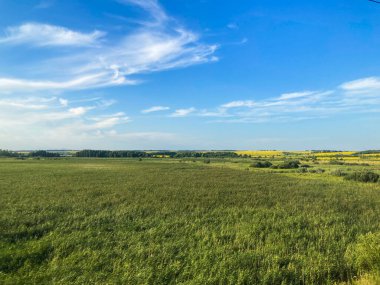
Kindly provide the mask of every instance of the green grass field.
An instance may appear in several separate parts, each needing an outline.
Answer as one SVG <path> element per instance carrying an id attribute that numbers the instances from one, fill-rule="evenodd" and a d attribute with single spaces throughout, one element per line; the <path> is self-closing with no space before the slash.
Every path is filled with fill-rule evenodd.
<path id="1" fill-rule="evenodd" d="M 210 163 L 147 159 L 142 161 L 135 159 L 71 159 L 33 160 L 0 159 L 0 284 L 341 284 L 380 271 L 380 183 L 360 183 L 324 174 L 276 173 L 260 169 L 247 171 L 244 162 Z"/>

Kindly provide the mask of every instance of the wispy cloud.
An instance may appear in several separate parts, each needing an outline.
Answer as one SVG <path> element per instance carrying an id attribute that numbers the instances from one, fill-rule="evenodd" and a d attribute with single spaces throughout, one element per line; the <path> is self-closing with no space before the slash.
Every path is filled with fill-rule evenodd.
<path id="1" fill-rule="evenodd" d="M 0 44 L 28 44 L 39 47 L 58 46 L 92 46 L 97 44 L 99 39 L 105 35 L 106 33 L 96 30 L 88 34 L 74 31 L 64 27 L 38 23 L 26 23 L 19 26 L 6 28 L 5 36 L 0 38 Z"/>
<path id="2" fill-rule="evenodd" d="M 69 101 L 68 100 L 63 98 L 60 98 L 58 99 L 60 104 L 61 104 L 62 107 L 67 107 L 69 103 Z"/>
<path id="3" fill-rule="evenodd" d="M 163 111 L 169 110 L 170 108 L 171 107 L 161 106 L 154 106 L 152 107 L 141 111 L 141 113 L 146 114 L 154 112 Z"/>
<path id="4" fill-rule="evenodd" d="M 238 101 L 234 101 L 226 103 L 222 105 L 221 104 L 221 108 L 226 108 L 226 109 L 230 108 L 247 107 L 253 107 L 255 104 L 255 102 L 251 100 L 247 100 L 243 101 L 244 100 L 240 100 Z"/>
<path id="5" fill-rule="evenodd" d="M 48 57 L 34 65 L 30 64 L 28 68 L 38 70 L 39 78 L 33 78 L 31 74 L 26 74 L 25 79 L 18 75 L 0 77 L 0 92 L 26 92 L 42 90 L 62 90 L 83 89 L 132 84 L 136 84 L 141 81 L 130 78 L 137 75 L 210 62 L 218 60 L 214 54 L 218 46 L 201 43 L 199 35 L 187 29 L 178 23 L 175 19 L 168 15 L 158 2 L 154 0 L 119 0 L 120 5 L 134 5 L 147 13 L 147 21 L 140 23 L 127 33 L 115 36 L 110 40 L 105 32 L 96 30 L 89 33 L 84 33 L 64 27 L 38 23 L 28 23 L 15 27 L 7 28 L 5 36 L 0 38 L 0 43 L 11 45 L 20 44 L 38 47 L 52 47 Z M 61 48 L 63 46 L 78 47 L 63 54 Z M 59 66 L 59 71 L 55 68 Z"/>
<path id="6" fill-rule="evenodd" d="M 340 86 L 343 90 L 347 91 L 356 92 L 370 91 L 377 90 L 375 89 L 380 90 L 380 78 L 378 77 L 367 77 L 369 78 L 364 78 L 344 83 Z"/>
<path id="7" fill-rule="evenodd" d="M 157 146 L 163 147 L 166 143 L 170 144 L 170 139 L 174 139 L 174 135 L 168 133 L 152 132 L 127 132 L 127 126 L 132 120 L 123 112 L 110 112 L 110 103 L 100 98 L 85 101 L 64 99 L 59 97 L 19 97 L 15 98 L 0 99 L 0 129 L 1 133 L 0 148 L 18 149 L 43 148 L 80 148 L 97 147 L 110 148 L 118 146 L 122 148 L 132 147 L 137 148 L 140 142 L 142 147 L 157 140 Z M 146 139 L 142 143 L 138 139 Z"/>
<path id="8" fill-rule="evenodd" d="M 279 100 L 286 100 L 300 98 L 309 96 L 315 94 L 315 92 L 310 91 L 306 91 L 304 92 L 298 92 L 282 94 L 278 99 Z"/>
<path id="9" fill-rule="evenodd" d="M 184 109 L 180 109 L 174 110 L 176 111 L 171 114 L 170 113 L 170 117 L 185 117 L 191 114 L 192 112 L 193 114 L 196 110 L 196 109 L 192 107 L 190 108 Z"/>
<path id="10" fill-rule="evenodd" d="M 50 106 L 47 104 L 48 100 L 42 100 L 38 98 L 26 98 L 24 99 L 0 99 L 0 111 L 2 109 L 1 108 L 22 109 L 41 110 L 46 109 Z"/>
<path id="11" fill-rule="evenodd" d="M 291 122 L 306 120 L 322 119 L 346 113 L 366 113 L 377 112 L 380 108 L 380 81 L 375 77 L 371 77 L 344 83 L 332 90 L 322 91 L 306 91 L 287 93 L 282 94 L 276 97 L 261 99 L 236 100 L 219 105 L 212 109 L 201 109 L 198 112 L 195 108 L 185 109 L 181 109 L 171 116 L 197 116 L 201 117 L 214 118 L 211 122 L 226 123 L 242 123 Z"/>
<path id="12" fill-rule="evenodd" d="M 130 118 L 126 116 L 123 114 L 117 114 L 105 118 L 103 117 L 92 119 L 96 122 L 94 124 L 90 124 L 85 127 L 90 130 L 94 129 L 99 130 L 105 129 L 109 129 L 114 127 L 117 125 L 124 124 L 130 122 Z"/>
<path id="13" fill-rule="evenodd" d="M 157 0 L 118 0 L 120 3 L 136 5 L 147 11 L 157 22 L 158 24 L 162 24 L 164 22 L 169 20 L 169 17 L 164 10 L 160 5 Z"/>
<path id="14" fill-rule="evenodd" d="M 30 80 L 26 80 L 10 78 L 0 78 L 0 92 L 25 91 L 52 90 L 67 90 L 84 89 L 92 87 L 99 87 L 111 85 L 119 85 L 124 84 L 133 85 L 138 83 L 134 80 L 129 80 L 123 77 L 114 76 L 109 72 L 105 72 L 103 73 L 89 74 L 82 76 L 73 78 L 67 81 L 48 81 Z"/>
<path id="15" fill-rule="evenodd" d="M 34 7 L 37 9 L 46 9 L 52 7 L 54 4 L 55 0 L 42 0 Z"/>
<path id="16" fill-rule="evenodd" d="M 101 99 L 89 101 L 87 105 L 80 105 L 69 107 L 62 103 L 61 98 L 49 97 L 26 97 L 15 99 L 0 99 L 0 129 L 1 133 L 0 148 L 18 149 L 65 148 L 79 149 L 84 148 L 136 148 L 134 149 L 151 147 L 162 148 L 180 141 L 175 134 L 159 132 L 126 132 L 126 127 L 132 120 L 123 112 L 111 113 L 107 114 L 107 106 Z M 70 101 L 70 105 L 77 104 Z"/>
<path id="17" fill-rule="evenodd" d="M 234 30 L 238 29 L 239 27 L 236 23 L 232 22 L 228 24 L 227 27 L 228 28 Z"/>

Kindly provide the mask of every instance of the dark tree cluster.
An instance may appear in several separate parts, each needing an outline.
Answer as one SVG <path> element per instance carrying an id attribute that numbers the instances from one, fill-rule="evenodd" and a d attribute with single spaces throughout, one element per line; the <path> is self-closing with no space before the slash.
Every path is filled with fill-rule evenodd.
<path id="1" fill-rule="evenodd" d="M 369 171 L 363 171 L 361 172 L 357 172 L 351 173 L 345 176 L 345 179 L 350 180 L 352 180 L 362 182 L 366 182 L 366 183 L 370 182 L 375 183 L 379 181 L 379 179 L 380 175 L 376 173 Z"/>
<path id="2" fill-rule="evenodd" d="M 367 150 L 365 151 L 356 152 L 355 154 L 352 155 L 356 155 L 371 154 L 379 154 L 380 152 L 380 150 Z"/>
<path id="3" fill-rule="evenodd" d="M 270 168 L 281 169 L 295 169 L 300 167 L 300 162 L 296 160 L 291 160 L 293 161 L 286 161 L 281 164 L 277 165 L 274 165 Z"/>
<path id="4" fill-rule="evenodd" d="M 241 156 L 233 152 L 207 152 L 185 151 L 174 152 L 172 151 L 158 151 L 154 152 L 138 151 L 120 151 L 98 150 L 83 150 L 76 153 L 76 157 L 87 157 L 110 158 L 126 158 L 130 157 L 141 158 L 158 157 L 163 156 L 173 158 L 237 158 Z"/>
<path id="5" fill-rule="evenodd" d="M 59 153 L 54 152 L 50 152 L 43 150 L 37 150 L 39 151 L 34 151 L 30 153 L 29 154 L 30 157 L 61 157 L 61 154 Z"/>
<path id="6" fill-rule="evenodd" d="M 137 158 L 149 157 L 153 156 L 149 153 L 141 151 L 119 151 L 99 150 L 83 150 L 76 153 L 76 157 L 86 157 L 107 158 L 130 158 L 135 157 Z"/>
<path id="7" fill-rule="evenodd" d="M 249 166 L 256 168 L 268 168 L 272 166 L 272 163 L 268 161 L 257 161 L 253 163 Z"/>
<path id="8" fill-rule="evenodd" d="M 0 148 L 0 157 L 18 157 L 19 155 L 18 153 L 6 150 L 1 150 Z"/>

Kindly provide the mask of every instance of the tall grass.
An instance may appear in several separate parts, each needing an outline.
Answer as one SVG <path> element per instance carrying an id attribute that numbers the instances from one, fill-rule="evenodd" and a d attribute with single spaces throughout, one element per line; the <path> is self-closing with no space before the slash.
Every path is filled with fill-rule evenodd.
<path id="1" fill-rule="evenodd" d="M 318 179 L 300 179 L 272 173 L 243 171 L 234 169 L 211 167 L 205 164 L 124 160 L 69 159 L 32 161 L 0 160 L 0 284 L 273 284 L 331 284 L 348 281 L 366 272 L 355 248 L 366 252 L 362 236 L 380 231 L 380 184 L 367 184 L 341 180 L 328 176 Z"/>

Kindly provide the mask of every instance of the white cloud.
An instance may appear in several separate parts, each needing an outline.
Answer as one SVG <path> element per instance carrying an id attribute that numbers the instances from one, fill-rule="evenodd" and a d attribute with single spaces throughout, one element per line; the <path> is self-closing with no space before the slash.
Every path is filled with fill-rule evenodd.
<path id="1" fill-rule="evenodd" d="M 113 79 L 112 74 L 108 73 L 98 73 L 96 74 L 89 74 L 79 77 L 71 79 L 67 81 L 43 81 L 25 80 L 10 78 L 0 78 L 0 91 L 6 92 L 13 91 L 25 91 L 50 90 L 70 90 L 90 88 L 106 86 L 107 85 L 119 85 L 124 84 L 133 85 L 138 82 L 132 80 L 128 80 L 124 78 Z"/>
<path id="2" fill-rule="evenodd" d="M 26 109 L 35 110 L 43 110 L 49 108 L 49 107 L 48 103 L 56 99 L 54 98 L 45 99 L 37 98 L 13 98 L 11 99 L 0 99 L 0 112 L 2 109 L 6 110 L 15 109 L 20 110 L 18 109 L 23 109 L 28 110 Z"/>
<path id="3" fill-rule="evenodd" d="M 67 107 L 69 103 L 69 101 L 68 100 L 63 98 L 59 98 L 59 103 L 60 103 L 62 107 Z"/>
<path id="4" fill-rule="evenodd" d="M 106 146 L 111 135 L 131 121 L 124 112 L 118 112 L 109 114 L 105 113 L 109 105 L 101 99 L 91 99 L 89 105 L 77 105 L 77 102 L 71 100 L 70 105 L 76 105 L 70 108 L 66 103 L 66 99 L 51 97 L 20 97 L 16 98 L 0 99 L 0 129 L 2 134 L 0 142 L 2 147 L 6 147 L 11 149 L 32 148 L 78 147 L 85 143 L 91 144 L 102 134 L 101 142 Z"/>
<path id="5" fill-rule="evenodd" d="M 184 112 L 185 115 L 220 118 L 211 121 L 221 123 L 251 123 L 280 122 L 291 122 L 304 120 L 323 119 L 340 114 L 347 113 L 366 113 L 377 112 L 380 107 L 380 97 L 377 89 L 380 84 L 376 77 L 366 78 L 342 84 L 334 90 L 322 91 L 308 91 L 285 93 L 275 97 L 258 100 L 238 100 L 219 105 L 213 109 L 203 109 L 197 112 L 194 110 L 188 113 Z M 360 90 L 360 92 L 351 92 L 356 91 Z"/>
<path id="6" fill-rule="evenodd" d="M 104 100 L 100 97 L 84 99 L 72 99 L 68 100 L 61 97 L 33 97 L 13 96 L 11 97 L 0 98 L 0 128 L 2 135 L 0 140 L 3 148 L 17 149 L 24 148 L 94 148 L 98 147 L 109 148 L 117 146 L 121 148 L 169 148 L 174 145 L 184 145 L 189 146 L 188 141 L 180 141 L 176 135 L 157 132 L 144 132 L 132 133 L 127 131 L 131 119 L 123 112 L 113 110 L 110 114 L 106 111 L 115 101 Z M 208 109 L 185 108 L 175 110 L 169 117 L 179 117 L 194 116 L 202 118 L 207 118 L 207 122 L 218 123 L 253 123 L 257 124 L 270 122 L 274 123 L 295 122 L 303 120 L 320 120 L 343 114 L 364 113 L 378 113 L 380 108 L 380 99 L 377 92 L 356 94 L 343 90 L 339 86 L 333 91 L 307 91 L 288 93 L 270 98 L 251 100 L 237 100 Z M 151 110 L 163 108 L 169 107 L 159 106 L 152 106 Z"/>
<path id="7" fill-rule="evenodd" d="M 25 98 L 12 101 L 25 103 L 28 102 L 45 102 L 46 106 L 42 109 L 21 109 L 13 104 L 9 105 L 0 104 L 0 129 L 2 134 L 0 142 L 2 148 L 13 149 L 52 149 L 69 148 L 73 149 L 94 148 L 116 148 L 121 149 L 136 148 L 148 148 L 154 146 L 161 148 L 168 147 L 179 141 L 175 135 L 170 133 L 152 132 L 126 132 L 125 125 L 131 121 L 123 112 L 119 112 L 111 114 L 103 114 L 99 115 L 100 108 L 96 106 L 80 106 L 73 108 L 65 108 L 61 106 L 58 99 L 41 98 L 41 100 L 30 98 Z"/>
<path id="8" fill-rule="evenodd" d="M 87 125 L 87 129 L 98 129 L 96 130 L 104 129 L 108 129 L 112 128 L 117 125 L 126 123 L 130 122 L 130 118 L 126 116 L 123 112 L 120 112 L 115 114 L 107 116 L 102 116 L 91 119 L 96 122 L 95 123 Z"/>
<path id="9" fill-rule="evenodd" d="M 35 7 L 35 9 L 45 9 L 49 8 L 54 5 L 55 0 L 43 0 L 39 2 Z"/>
<path id="10" fill-rule="evenodd" d="M 141 111 L 141 113 L 146 114 L 154 112 L 163 111 L 165 111 L 170 109 L 170 107 L 160 106 L 154 106 L 152 107 Z"/>
<path id="11" fill-rule="evenodd" d="M 145 10 L 159 23 L 161 23 L 166 21 L 170 18 L 168 16 L 160 5 L 157 0 L 118 0 L 120 3 L 137 5 L 138 6 Z"/>
<path id="12" fill-rule="evenodd" d="M 234 30 L 239 28 L 237 24 L 232 22 L 233 23 L 229 23 L 227 26 L 229 29 L 233 29 Z"/>
<path id="13" fill-rule="evenodd" d="M 377 89 L 380 89 L 380 78 L 378 77 L 367 77 L 369 78 L 364 78 L 356 80 L 343 83 L 340 87 L 344 90 L 349 91 L 369 91 Z"/>
<path id="14" fill-rule="evenodd" d="M 167 14 L 156 0 L 118 0 L 124 4 L 131 4 L 145 10 L 150 17 L 150 22 L 144 22 L 133 30 L 113 38 L 109 42 L 105 37 L 105 33 L 97 31 L 87 34 L 52 25 L 33 23 L 29 23 L 16 27 L 8 28 L 6 36 L 0 39 L 0 43 L 17 44 L 27 44 L 40 47 L 45 46 L 78 46 L 78 49 L 70 49 L 69 53 L 63 53 L 61 49 L 54 49 L 41 61 L 28 65 L 29 69 L 38 71 L 38 78 L 32 78 L 30 73 L 26 75 L 24 80 L 20 75 L 0 77 L 0 92 L 26 92 L 44 90 L 64 90 L 95 88 L 111 86 L 138 84 L 139 80 L 129 78 L 136 75 L 189 66 L 218 60 L 214 54 L 218 46 L 201 43 L 199 35 L 183 27 L 174 19 Z"/>
<path id="15" fill-rule="evenodd" d="M 85 114 L 90 108 L 88 107 L 77 107 L 75 108 L 71 108 L 69 109 L 69 113 L 74 115 L 77 116 Z"/>
<path id="16" fill-rule="evenodd" d="M 180 109 L 174 110 L 176 111 L 169 116 L 171 117 L 185 117 L 196 111 L 196 109 L 192 107 L 190 108 L 184 109 Z"/>
<path id="17" fill-rule="evenodd" d="M 26 23 L 16 27 L 10 27 L 6 29 L 6 36 L 0 38 L 0 43 L 5 44 L 29 44 L 40 47 L 55 46 L 92 46 L 97 44 L 99 39 L 105 35 L 105 33 L 100 31 L 94 31 L 91 33 L 87 34 L 71 30 L 64 27 L 38 23 Z"/>
<path id="18" fill-rule="evenodd" d="M 251 100 L 247 100 L 243 101 L 234 101 L 221 105 L 222 108 L 230 108 L 247 107 L 253 107 L 255 104 L 255 102 Z"/>
<path id="19" fill-rule="evenodd" d="M 300 98 L 309 96 L 315 94 L 315 92 L 307 91 L 303 92 L 286 93 L 281 95 L 278 99 L 279 100 L 287 100 Z"/>

